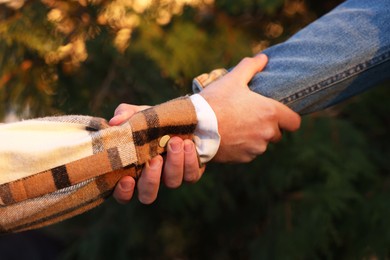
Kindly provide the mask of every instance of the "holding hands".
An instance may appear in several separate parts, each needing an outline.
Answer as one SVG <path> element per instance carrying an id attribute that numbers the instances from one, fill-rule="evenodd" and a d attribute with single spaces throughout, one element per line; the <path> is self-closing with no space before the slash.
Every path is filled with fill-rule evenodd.
<path id="1" fill-rule="evenodd" d="M 300 125 L 300 116 L 289 108 L 275 100 L 262 96 L 250 90 L 248 84 L 255 74 L 263 70 L 267 62 L 267 56 L 262 54 L 252 58 L 245 58 L 230 72 L 207 86 L 207 87 L 199 93 L 206 100 L 213 110 L 217 118 L 218 124 L 218 131 L 222 140 L 217 153 L 212 161 L 217 162 L 241 163 L 251 161 L 266 151 L 269 142 L 278 142 L 282 136 L 281 130 L 296 131 Z M 118 182 L 113 195 L 118 202 L 125 203 L 131 200 L 136 184 L 138 191 L 138 198 L 142 204 L 150 204 L 156 199 L 161 179 L 168 188 L 178 188 L 183 181 L 193 183 L 199 181 L 206 167 L 199 168 L 195 144 L 190 140 L 183 140 L 175 136 L 169 140 L 165 162 L 161 156 L 156 156 L 146 164 L 137 183 L 129 176 L 123 178 Z M 148 107 L 122 104 L 115 110 L 114 116 L 110 121 L 110 125 L 118 125 L 126 121 L 135 113 Z"/>
<path id="2" fill-rule="evenodd" d="M 183 140 L 178 137 L 172 137 L 169 141 L 167 147 L 167 155 L 165 161 L 161 155 L 156 156 L 149 161 L 145 166 L 137 182 L 130 176 L 123 177 L 117 184 L 113 194 L 114 198 L 120 203 L 126 203 L 130 201 L 133 195 L 136 185 L 138 190 L 138 198 L 141 203 L 146 204 L 150 204 L 156 200 L 161 180 L 169 188 L 176 188 L 180 186 L 183 181 L 193 183 L 199 180 L 205 170 L 205 166 L 200 168 L 194 143 L 190 140 Z M 116 109 L 113 118 L 108 122 L 112 126 L 119 125 L 126 121 L 136 113 L 149 107 L 150 106 L 138 106 L 126 104 L 121 104 Z"/>

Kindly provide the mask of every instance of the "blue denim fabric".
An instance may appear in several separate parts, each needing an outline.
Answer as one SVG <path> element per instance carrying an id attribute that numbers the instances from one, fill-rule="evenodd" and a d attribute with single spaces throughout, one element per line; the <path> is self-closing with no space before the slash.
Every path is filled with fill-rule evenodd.
<path id="1" fill-rule="evenodd" d="M 249 85 L 251 89 L 261 94 L 283 102 L 294 110 L 302 114 L 313 112 L 325 108 L 342 101 L 354 95 L 358 94 L 382 81 L 390 78 L 390 0 L 348 0 L 324 16 L 320 18 L 296 34 L 287 41 L 269 48 L 263 51 L 269 58 L 269 62 L 263 72 L 257 74 Z"/>

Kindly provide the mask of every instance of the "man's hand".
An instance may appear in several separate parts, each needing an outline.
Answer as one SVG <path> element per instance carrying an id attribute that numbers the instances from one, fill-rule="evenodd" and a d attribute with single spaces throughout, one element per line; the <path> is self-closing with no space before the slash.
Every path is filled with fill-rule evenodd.
<path id="1" fill-rule="evenodd" d="M 183 181 L 193 183 L 197 182 L 201 177 L 206 167 L 199 168 L 198 160 L 195 145 L 191 140 L 183 140 L 177 137 L 173 137 L 168 141 L 167 154 L 164 165 L 163 157 L 159 155 L 151 159 L 145 166 L 137 183 L 132 177 L 126 176 L 121 179 L 116 186 L 114 191 L 113 196 L 119 203 L 126 203 L 130 201 L 133 195 L 136 186 L 137 184 L 138 196 L 139 201 L 144 204 L 150 204 L 156 200 L 160 184 L 160 179 L 168 188 L 176 188 L 180 186 Z M 113 117 L 109 122 L 112 126 L 121 124 L 130 118 L 134 114 L 149 107 L 150 106 L 138 106 L 126 104 L 121 104 L 116 109 Z"/>
<path id="2" fill-rule="evenodd" d="M 269 142 L 276 142 L 280 140 L 282 136 L 281 130 L 294 131 L 298 129 L 300 125 L 300 116 L 286 106 L 272 99 L 263 96 L 250 90 L 248 84 L 255 74 L 261 71 L 265 66 L 268 60 L 266 56 L 262 54 L 253 58 L 245 58 L 229 73 L 209 85 L 203 90 L 200 93 L 212 107 L 216 115 L 218 122 L 218 130 L 221 137 L 221 143 L 218 152 L 212 161 L 221 162 L 249 162 L 259 155 L 265 152 Z"/>
<path id="3" fill-rule="evenodd" d="M 253 58 L 245 58 L 230 72 L 218 80 L 210 84 L 200 93 L 214 110 L 218 121 L 218 130 L 221 136 L 221 144 L 217 153 L 213 160 L 219 162 L 249 162 L 265 151 L 269 142 L 276 142 L 280 140 L 282 135 L 281 130 L 294 131 L 300 127 L 300 116 L 284 105 L 272 99 L 263 96 L 250 90 L 247 85 L 254 75 L 265 67 L 268 58 L 263 54 Z M 195 145 L 191 140 L 183 140 L 177 137 L 172 137 L 169 142 L 167 149 L 167 155 L 164 165 L 162 156 L 156 156 L 145 165 L 138 183 L 131 176 L 123 177 L 118 183 L 114 191 L 114 197 L 118 202 L 125 203 L 131 200 L 136 184 L 138 191 L 138 199 L 145 204 L 149 204 L 156 200 L 161 178 L 167 187 L 176 188 L 180 186 L 183 180 L 187 182 L 195 182 L 199 180 L 206 168 L 199 168 Z M 133 114 L 149 106 L 137 106 L 122 104 L 115 111 L 115 115 L 110 121 L 110 125 L 118 125 L 129 119 Z"/>

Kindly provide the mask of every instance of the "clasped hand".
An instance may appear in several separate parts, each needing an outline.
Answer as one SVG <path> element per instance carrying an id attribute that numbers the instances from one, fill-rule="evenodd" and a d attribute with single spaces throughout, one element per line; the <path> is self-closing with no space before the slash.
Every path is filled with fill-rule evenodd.
<path id="1" fill-rule="evenodd" d="M 251 161 L 266 151 L 269 142 L 278 142 L 282 136 L 281 130 L 296 131 L 300 125 L 300 116 L 289 108 L 281 103 L 249 90 L 248 84 L 255 74 L 263 70 L 268 60 L 264 53 L 252 58 L 245 58 L 229 73 L 209 85 L 200 93 L 212 108 L 216 115 L 218 123 L 218 131 L 221 137 L 221 142 L 217 153 L 212 161 L 217 162 L 241 163 Z M 113 195 L 118 202 L 125 203 L 131 200 L 136 184 L 140 203 L 151 204 L 157 197 L 160 181 L 170 188 L 177 188 L 184 182 L 196 183 L 204 173 L 205 167 L 199 168 L 195 144 L 191 141 L 174 137 L 169 140 L 165 161 L 160 155 L 153 158 L 146 164 L 137 183 L 131 176 L 124 177 L 118 182 Z M 110 125 L 118 125 L 126 121 L 135 113 L 149 106 L 135 106 L 121 103 L 115 111 L 114 117 L 110 121 Z"/>

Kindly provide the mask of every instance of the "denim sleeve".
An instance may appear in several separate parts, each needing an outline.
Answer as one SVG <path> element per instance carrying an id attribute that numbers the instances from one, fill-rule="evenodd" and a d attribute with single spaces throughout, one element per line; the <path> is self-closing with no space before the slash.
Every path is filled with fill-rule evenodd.
<path id="1" fill-rule="evenodd" d="M 328 107 L 360 93 L 376 85 L 380 82 L 390 78 L 390 0 L 348 0 L 336 8 L 297 33 L 285 42 L 269 48 L 263 51 L 269 58 L 269 62 L 263 72 L 257 74 L 250 83 L 250 88 L 256 92 L 282 102 L 301 114 L 311 113 Z"/>

